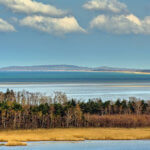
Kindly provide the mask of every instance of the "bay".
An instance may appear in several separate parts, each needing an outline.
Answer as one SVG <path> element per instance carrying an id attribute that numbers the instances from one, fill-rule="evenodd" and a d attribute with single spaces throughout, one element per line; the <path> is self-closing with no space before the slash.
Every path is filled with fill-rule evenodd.
<path id="1" fill-rule="evenodd" d="M 146 74 L 132 74 L 126 73 L 106 72 L 0 72 L 0 91 L 6 92 L 7 88 L 11 89 L 15 91 L 20 91 L 24 90 L 32 92 L 40 92 L 47 95 L 53 96 L 54 92 L 56 91 L 60 91 L 66 93 L 69 98 L 73 98 L 81 100 L 87 100 L 91 98 L 101 98 L 104 100 L 115 100 L 119 98 L 122 99 L 127 99 L 130 97 L 135 97 L 140 98 L 146 100 L 150 100 L 150 75 Z"/>

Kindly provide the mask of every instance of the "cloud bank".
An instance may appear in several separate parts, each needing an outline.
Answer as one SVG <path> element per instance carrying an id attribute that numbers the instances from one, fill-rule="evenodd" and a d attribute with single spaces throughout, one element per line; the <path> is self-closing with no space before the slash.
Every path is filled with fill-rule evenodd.
<path id="1" fill-rule="evenodd" d="M 99 10 L 106 11 L 110 11 L 114 13 L 119 13 L 123 11 L 127 11 L 127 6 L 123 3 L 122 3 L 117 0 L 92 0 L 90 1 L 89 1 L 83 5 L 83 9 L 84 8 L 88 10 Z"/>
<path id="2" fill-rule="evenodd" d="M 75 32 L 86 32 L 78 23 L 74 16 L 70 17 L 66 16 L 67 13 L 68 12 L 57 8 L 54 6 L 33 0 L 0 0 L 0 4 L 10 9 L 14 12 L 27 14 L 26 18 L 20 19 L 15 18 L 15 22 L 22 26 L 26 26 L 43 32 L 56 35 L 60 35 Z M 7 24 L 7 27 L 5 21 L 5 28 L 8 28 L 5 30 L 14 30 L 13 26 L 9 25 L 9 29 Z"/>
<path id="3" fill-rule="evenodd" d="M 130 14 L 128 15 L 117 15 L 113 16 L 101 15 L 98 16 L 91 21 L 90 26 L 91 28 L 95 28 L 100 29 L 100 30 L 109 32 L 117 34 L 132 34 L 130 33 L 137 34 L 150 34 L 150 16 L 146 17 L 142 20 L 135 16 L 136 15 Z"/>
<path id="4" fill-rule="evenodd" d="M 47 4 L 47 5 L 40 2 L 38 2 L 31 0 L 0 0 L 0 4 L 2 4 L 10 9 L 14 12 L 25 13 L 29 14 L 33 14 L 37 13 L 49 15 L 54 16 L 60 16 L 66 14 L 66 11 L 60 10 L 62 9 L 58 9 L 54 6 L 50 5 Z"/>
<path id="5" fill-rule="evenodd" d="M 29 16 L 21 20 L 20 21 L 20 25 L 23 26 L 27 26 L 43 32 L 49 33 L 50 34 L 59 35 L 75 32 L 85 32 L 85 30 L 81 27 L 80 26 L 77 21 L 74 17 L 55 18 L 40 16 Z"/>
<path id="6" fill-rule="evenodd" d="M 40 2 L 32 0 L 0 0 L 0 4 L 1 4 L 12 10 L 14 12 L 25 13 L 28 15 L 24 18 L 20 19 L 15 18 L 17 24 L 18 22 L 20 26 L 24 26 L 32 28 L 49 34 L 60 35 L 66 34 L 74 32 L 80 32 L 85 33 L 86 31 L 80 26 L 78 22 L 74 16 L 66 16 L 66 11 L 64 11 L 60 9 L 58 9 L 54 6 Z M 127 6 L 123 3 L 118 0 L 91 0 L 89 1 L 83 5 L 84 8 L 88 10 L 102 10 L 104 14 L 100 14 L 91 20 L 90 24 L 90 28 L 92 29 L 96 28 L 102 31 L 108 32 L 116 34 L 150 34 L 150 16 L 145 17 L 142 19 L 131 13 L 129 13 Z M 10 24 L 4 20 L 0 18 L 0 31 L 3 32 L 15 31 L 15 28 Z M 108 11 L 112 13 L 104 13 Z"/>
<path id="7" fill-rule="evenodd" d="M 110 13 L 106 15 L 105 13 L 103 14 L 101 14 L 94 18 L 90 23 L 90 28 L 94 28 L 99 29 L 99 30 L 116 34 L 150 34 L 150 16 L 144 17 L 144 19 L 141 19 L 139 18 L 135 15 L 131 13 L 129 13 L 127 6 L 123 3 L 118 0 L 92 0 L 83 5 L 84 8 L 90 10 L 100 10 L 113 12 L 110 15 Z"/>
<path id="8" fill-rule="evenodd" d="M 15 27 L 14 29 L 13 25 L 10 24 L 6 21 L 0 18 L 0 32 L 14 32 L 15 31 Z"/>

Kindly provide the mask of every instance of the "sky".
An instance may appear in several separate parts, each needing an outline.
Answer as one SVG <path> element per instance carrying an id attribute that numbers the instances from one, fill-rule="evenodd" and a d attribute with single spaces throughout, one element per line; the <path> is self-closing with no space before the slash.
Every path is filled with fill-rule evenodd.
<path id="1" fill-rule="evenodd" d="M 94 67 L 104 66 L 133 68 L 144 69 L 150 69 L 150 0 L 69 0 L 4 0 L 0 0 L 0 67 L 11 66 L 49 65 L 60 64 L 66 64 L 83 66 Z"/>

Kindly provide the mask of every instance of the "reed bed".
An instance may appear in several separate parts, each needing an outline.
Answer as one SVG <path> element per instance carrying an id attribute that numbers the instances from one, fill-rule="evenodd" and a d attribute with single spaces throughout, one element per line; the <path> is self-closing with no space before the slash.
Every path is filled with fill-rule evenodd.
<path id="1" fill-rule="evenodd" d="M 146 139 L 150 139 L 150 128 L 105 128 L 70 128 L 66 129 L 58 128 L 56 129 L 45 129 L 25 130 L 6 130 L 0 131 L 0 141 L 3 142 L 9 142 L 5 145 L 13 145 L 14 141 L 18 141 L 18 142 L 19 146 L 21 143 L 19 143 L 19 142 L 36 141 L 74 141 L 93 140 L 135 140 Z"/>
<path id="2" fill-rule="evenodd" d="M 27 143 L 18 141 L 9 141 L 4 145 L 7 146 L 27 146 Z"/>

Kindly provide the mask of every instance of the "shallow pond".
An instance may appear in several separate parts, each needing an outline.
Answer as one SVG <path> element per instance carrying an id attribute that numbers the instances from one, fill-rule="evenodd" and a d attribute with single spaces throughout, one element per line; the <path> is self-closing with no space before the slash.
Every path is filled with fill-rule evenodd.
<path id="1" fill-rule="evenodd" d="M 150 140 L 139 140 L 135 141 L 134 140 L 130 141 L 92 141 L 74 142 L 28 142 L 28 146 L 24 147 L 19 147 L 21 146 L 15 147 L 8 147 L 2 146 L 1 145 L 0 150 L 149 150 L 150 148 Z"/>

